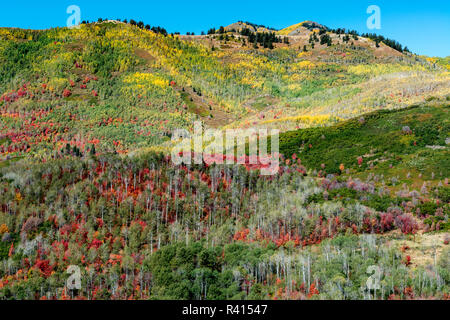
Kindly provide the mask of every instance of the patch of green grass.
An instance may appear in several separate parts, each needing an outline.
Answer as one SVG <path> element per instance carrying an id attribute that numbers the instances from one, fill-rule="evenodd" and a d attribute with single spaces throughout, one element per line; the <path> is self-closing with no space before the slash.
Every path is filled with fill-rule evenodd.
<path id="1" fill-rule="evenodd" d="M 445 203 L 450 203 L 450 188 L 448 188 L 440 187 L 438 190 L 438 198 Z"/>
<path id="2" fill-rule="evenodd" d="M 434 169 L 436 174 L 441 173 L 446 177 L 450 172 L 448 150 L 433 150 L 426 147 L 434 145 L 445 146 L 445 141 L 450 131 L 448 112 L 449 112 L 449 104 L 443 104 L 439 106 L 416 106 L 397 111 L 382 110 L 365 115 L 363 119 L 354 119 L 330 127 L 299 130 L 280 134 L 280 153 L 290 158 L 294 153 L 301 158 L 303 164 L 310 168 L 320 170 L 323 163 L 328 173 L 341 173 L 340 165 L 344 164 L 345 168 L 351 168 L 358 172 L 362 172 L 371 167 L 387 170 L 404 163 L 404 159 L 414 160 L 418 163 L 412 167 L 420 171 L 430 171 Z M 412 133 L 407 133 L 402 129 L 408 125 Z M 358 164 L 358 157 L 362 157 L 362 164 Z"/>
<path id="3" fill-rule="evenodd" d="M 380 196 L 375 194 L 373 195 L 369 195 L 367 200 L 362 201 L 363 204 L 378 211 L 382 212 L 386 212 L 389 207 L 395 206 L 399 206 L 404 201 L 408 201 L 408 199 L 401 198 L 397 198 L 386 195 L 384 196 Z"/>
<path id="4" fill-rule="evenodd" d="M 196 105 L 191 99 L 188 93 L 184 92 L 181 92 L 180 95 L 183 101 L 184 101 L 188 108 L 188 111 L 192 113 L 196 114 L 202 117 L 206 117 L 210 115 L 209 114 L 208 110 L 205 110 Z"/>
<path id="5" fill-rule="evenodd" d="M 3 168 L 7 167 L 14 162 L 19 161 L 21 159 L 25 158 L 25 156 L 19 156 L 21 157 L 16 157 L 8 160 L 0 161 L 0 169 Z"/>

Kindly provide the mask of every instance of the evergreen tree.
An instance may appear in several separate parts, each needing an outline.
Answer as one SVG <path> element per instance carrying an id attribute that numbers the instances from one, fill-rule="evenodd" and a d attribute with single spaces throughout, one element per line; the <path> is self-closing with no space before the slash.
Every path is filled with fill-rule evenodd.
<path id="1" fill-rule="evenodd" d="M 96 154 L 96 152 L 95 145 L 92 145 L 92 148 L 90 150 L 90 155 L 95 156 Z"/>
<path id="2" fill-rule="evenodd" d="M 330 46 L 332 42 L 331 37 L 327 34 L 322 34 L 322 36 L 320 38 L 320 43 L 321 45 L 328 44 L 326 45 Z"/>

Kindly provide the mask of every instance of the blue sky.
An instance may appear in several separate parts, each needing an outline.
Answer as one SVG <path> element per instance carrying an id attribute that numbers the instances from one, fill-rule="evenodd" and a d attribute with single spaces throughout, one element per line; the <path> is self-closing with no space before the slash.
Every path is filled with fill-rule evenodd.
<path id="1" fill-rule="evenodd" d="M 242 0 L 156 1 L 151 0 L 143 1 L 129 0 L 125 1 L 65 0 L 43 1 L 13 1 L 9 0 L 2 3 L 0 11 L 0 27 L 16 27 L 34 29 L 43 29 L 58 26 L 65 26 L 69 15 L 65 12 L 69 5 L 78 5 L 81 10 L 81 20 L 95 20 L 99 17 L 141 20 L 153 26 L 158 25 L 164 27 L 170 32 L 192 32 L 199 33 L 213 27 L 225 26 L 239 20 L 248 21 L 280 29 L 305 20 L 312 20 L 334 28 L 340 27 L 358 30 L 360 32 L 375 32 L 398 41 L 415 53 L 433 56 L 450 56 L 450 0 L 408 0 L 349 0 L 326 0 L 264 1 Z M 366 23 L 369 16 L 366 12 L 368 5 L 378 5 L 381 10 L 381 30 L 368 30 Z"/>

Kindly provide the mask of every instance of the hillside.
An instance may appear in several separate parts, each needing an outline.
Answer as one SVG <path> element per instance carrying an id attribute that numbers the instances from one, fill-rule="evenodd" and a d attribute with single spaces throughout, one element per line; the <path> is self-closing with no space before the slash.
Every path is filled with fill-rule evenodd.
<path id="1" fill-rule="evenodd" d="M 319 170 L 324 165 L 327 172 L 335 174 L 342 172 L 339 168 L 342 163 L 345 168 L 357 167 L 359 172 L 369 169 L 375 173 L 381 168 L 388 177 L 399 173 L 398 166 L 406 176 L 408 170 L 416 175 L 422 173 L 424 179 L 430 179 L 434 171 L 436 180 L 447 176 L 450 170 L 449 156 L 447 148 L 449 142 L 448 135 L 450 131 L 449 100 L 443 102 L 432 100 L 425 104 L 394 111 L 383 110 L 374 112 L 330 127 L 307 129 L 284 133 L 280 137 L 280 152 L 290 158 L 294 153 L 303 159 L 303 163 L 309 167 Z M 359 167 L 355 164 L 360 156 L 364 160 Z"/>
<path id="2" fill-rule="evenodd" d="M 260 178 L 257 172 L 226 166 L 175 167 L 167 157 L 149 154 L 139 157 L 123 158 L 117 155 L 90 156 L 84 159 L 69 156 L 42 164 L 23 159 L 2 168 L 0 180 L 2 212 L 0 223 L 2 235 L 1 258 L 11 262 L 0 269 L 0 295 L 4 298 L 40 298 L 24 288 L 41 284 L 47 298 L 64 298 L 67 293 L 59 290 L 63 284 L 66 265 L 79 265 L 96 270 L 93 282 L 84 285 L 79 297 L 102 299 L 146 298 L 193 299 L 266 299 L 361 299 L 370 295 L 370 291 L 360 290 L 366 280 L 366 269 L 377 261 L 387 271 L 379 298 L 443 298 L 448 292 L 448 235 L 441 233 L 449 228 L 448 150 L 444 138 L 448 132 L 448 102 L 411 108 L 400 111 L 378 112 L 328 128 L 303 130 L 282 135 L 279 147 L 289 158 L 274 178 Z M 312 144 L 296 154 L 290 154 L 303 146 L 300 141 Z M 372 155 L 362 155 L 362 162 L 355 156 L 371 149 Z M 338 267 L 349 257 L 348 270 Z M 344 163 L 335 176 L 335 163 Z M 427 276 L 427 281 L 419 285 L 416 280 Z M 402 130 L 401 125 L 409 125 L 411 133 Z M 323 161 L 325 165 L 317 172 L 316 165 Z M 395 140 L 409 146 L 400 149 Z M 428 142 L 441 148 L 427 148 Z M 302 275 L 307 264 L 312 268 Z M 431 126 L 438 130 L 429 132 Z M 207 294 L 202 288 L 207 284 Z"/>
<path id="3" fill-rule="evenodd" d="M 314 30 L 317 31 L 324 30 L 328 30 L 328 28 L 322 25 L 312 21 L 303 21 L 305 22 L 298 23 L 278 31 L 277 34 L 281 35 L 290 36 L 300 35 L 301 33 L 305 33 L 305 32 Z"/>
<path id="4" fill-rule="evenodd" d="M 254 299 L 446 299 L 450 298 L 449 195 L 450 59 L 415 56 L 392 40 L 327 28 L 310 20 L 278 31 L 244 21 L 200 35 L 168 35 L 164 29 L 131 22 L 109 21 L 83 24 L 78 28 L 56 28 L 42 31 L 0 28 L 0 216 L 0 299 L 185 299 L 189 300 Z M 258 165 L 174 165 L 169 152 L 174 129 L 185 128 L 192 133 L 195 120 L 202 120 L 207 128 L 279 128 L 281 161 L 277 175 L 261 176 Z M 81 268 L 81 289 L 72 290 L 67 286 L 69 265 Z M 382 268 L 378 290 L 369 289 L 370 267 Z"/>
<path id="5" fill-rule="evenodd" d="M 129 24 L 105 22 L 83 25 L 78 29 L 56 29 L 37 31 L 2 28 L 0 34 L 0 73 L 3 155 L 7 152 L 12 157 L 28 154 L 40 157 L 43 149 L 53 153 L 55 143 L 59 150 L 68 144 L 85 152 L 94 144 L 97 151 L 115 151 L 121 153 L 138 149 L 158 146 L 168 141 L 174 128 L 191 128 L 194 119 L 202 119 L 208 126 L 223 127 L 275 126 L 284 131 L 306 127 L 330 124 L 378 109 L 400 108 L 423 101 L 431 96 L 444 96 L 450 93 L 448 72 L 439 64 L 420 57 L 403 54 L 382 45 L 378 48 L 368 39 L 362 38 L 346 43 L 338 40 L 340 35 L 332 35 L 334 45 L 328 46 L 317 41 L 314 49 L 294 37 L 287 43 L 275 43 L 274 49 L 256 48 L 249 44 L 247 37 L 232 33 L 203 36 L 165 36 Z"/>

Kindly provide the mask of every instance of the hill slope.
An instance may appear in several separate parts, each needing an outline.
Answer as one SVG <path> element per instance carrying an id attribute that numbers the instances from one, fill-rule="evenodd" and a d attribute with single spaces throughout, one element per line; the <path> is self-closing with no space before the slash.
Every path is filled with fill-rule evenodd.
<path id="1" fill-rule="evenodd" d="M 422 173 L 426 179 L 430 179 L 433 171 L 436 175 L 436 179 L 441 179 L 450 173 L 448 148 L 450 128 L 450 102 L 441 102 L 435 101 L 427 104 L 394 111 L 383 110 L 374 112 L 330 127 L 300 130 L 281 134 L 280 139 L 280 152 L 289 158 L 295 153 L 303 159 L 303 163 L 309 167 L 320 170 L 323 163 L 328 173 L 341 173 L 339 168 L 342 163 L 345 168 L 356 168 L 363 171 L 371 167 L 375 173 L 378 167 L 388 170 L 390 166 L 399 166 L 403 169 Z M 363 160 L 361 166 L 357 166 L 357 160 L 360 156 Z M 386 176 L 393 176 L 392 172 Z M 416 166 L 411 163 L 421 164 Z"/>
<path id="2" fill-rule="evenodd" d="M 441 233 L 449 228 L 449 187 L 448 147 L 443 140 L 448 134 L 448 103 L 377 113 L 364 115 L 364 122 L 357 119 L 328 128 L 314 128 L 281 135 L 281 149 L 287 154 L 300 151 L 281 166 L 279 174 L 273 177 L 260 177 L 257 172 L 234 166 L 174 166 L 166 156 L 148 153 L 134 158 L 110 154 L 80 158 L 68 155 L 60 159 L 38 163 L 25 158 L 0 169 L 0 221 L 0 260 L 4 261 L 0 268 L 0 299 L 67 298 L 114 299 L 364 299 L 371 294 L 365 287 L 368 266 L 383 265 L 382 284 L 378 299 L 444 298 L 449 294 L 448 261 L 448 235 Z M 92 279 L 74 293 L 63 289 L 68 265 L 81 266 L 83 279 Z M 360 166 L 354 156 L 369 149 L 373 155 L 364 155 Z M 339 161 L 346 165 L 337 175 L 330 175 Z M 302 142 L 311 143 L 310 150 L 296 150 Z M 442 149 L 426 149 L 426 143 L 438 144 Z M 326 164 L 317 172 L 311 171 L 322 161 Z M 403 124 L 410 126 L 411 133 L 402 129 Z M 419 189 L 415 189 L 418 182 L 426 183 Z M 439 170 L 435 177 L 430 174 L 432 170 Z M 406 178 L 406 169 L 413 173 Z"/>
<path id="3" fill-rule="evenodd" d="M 249 42 L 249 37 L 227 32 L 228 40 L 222 35 L 196 36 L 167 36 L 123 23 L 106 22 L 83 25 L 78 29 L 53 29 L 42 31 L 0 29 L 0 107 L 2 118 L 2 155 L 12 157 L 27 154 L 41 157 L 45 153 L 51 153 L 55 144 L 60 150 L 68 146 L 86 152 L 95 145 L 96 151 L 113 151 L 124 153 L 138 149 L 158 146 L 167 142 L 174 128 L 192 129 L 194 119 L 203 120 L 207 126 L 220 127 L 276 127 L 284 131 L 311 126 L 326 125 L 364 113 L 379 109 L 401 108 L 422 101 L 431 95 L 444 96 L 450 93 L 449 76 L 437 62 L 399 53 L 382 45 L 378 49 L 371 40 L 363 38 L 345 43 L 340 35 L 332 35 L 333 43 L 330 47 L 317 41 L 313 49 L 306 39 L 307 51 L 303 51 L 303 40 L 292 37 L 289 44 L 276 42 L 273 50 L 261 47 L 255 49 Z"/>
<path id="4" fill-rule="evenodd" d="M 305 32 L 308 30 L 328 30 L 328 28 L 318 23 L 311 21 L 305 21 L 300 23 L 292 25 L 288 27 L 278 31 L 277 34 L 282 35 L 295 36 Z"/>
<path id="5" fill-rule="evenodd" d="M 417 299 L 448 299 L 450 292 L 449 256 L 449 107 L 450 79 L 448 59 L 419 57 L 367 38 L 330 30 L 314 31 L 311 22 L 273 34 L 271 30 L 248 34 L 226 30 L 222 33 L 196 36 L 166 35 L 162 29 L 149 30 L 125 23 L 105 22 L 83 25 L 78 29 L 61 28 L 39 31 L 0 28 L 0 299 Z M 257 165 L 174 165 L 167 153 L 173 129 L 192 129 L 194 120 L 203 120 L 206 127 L 227 128 L 280 128 L 280 150 L 284 155 L 277 175 L 261 176 Z M 83 284 L 78 291 L 67 287 L 68 266 L 79 266 Z M 367 285 L 372 267 L 381 267 L 380 288 L 375 294 Z"/>

